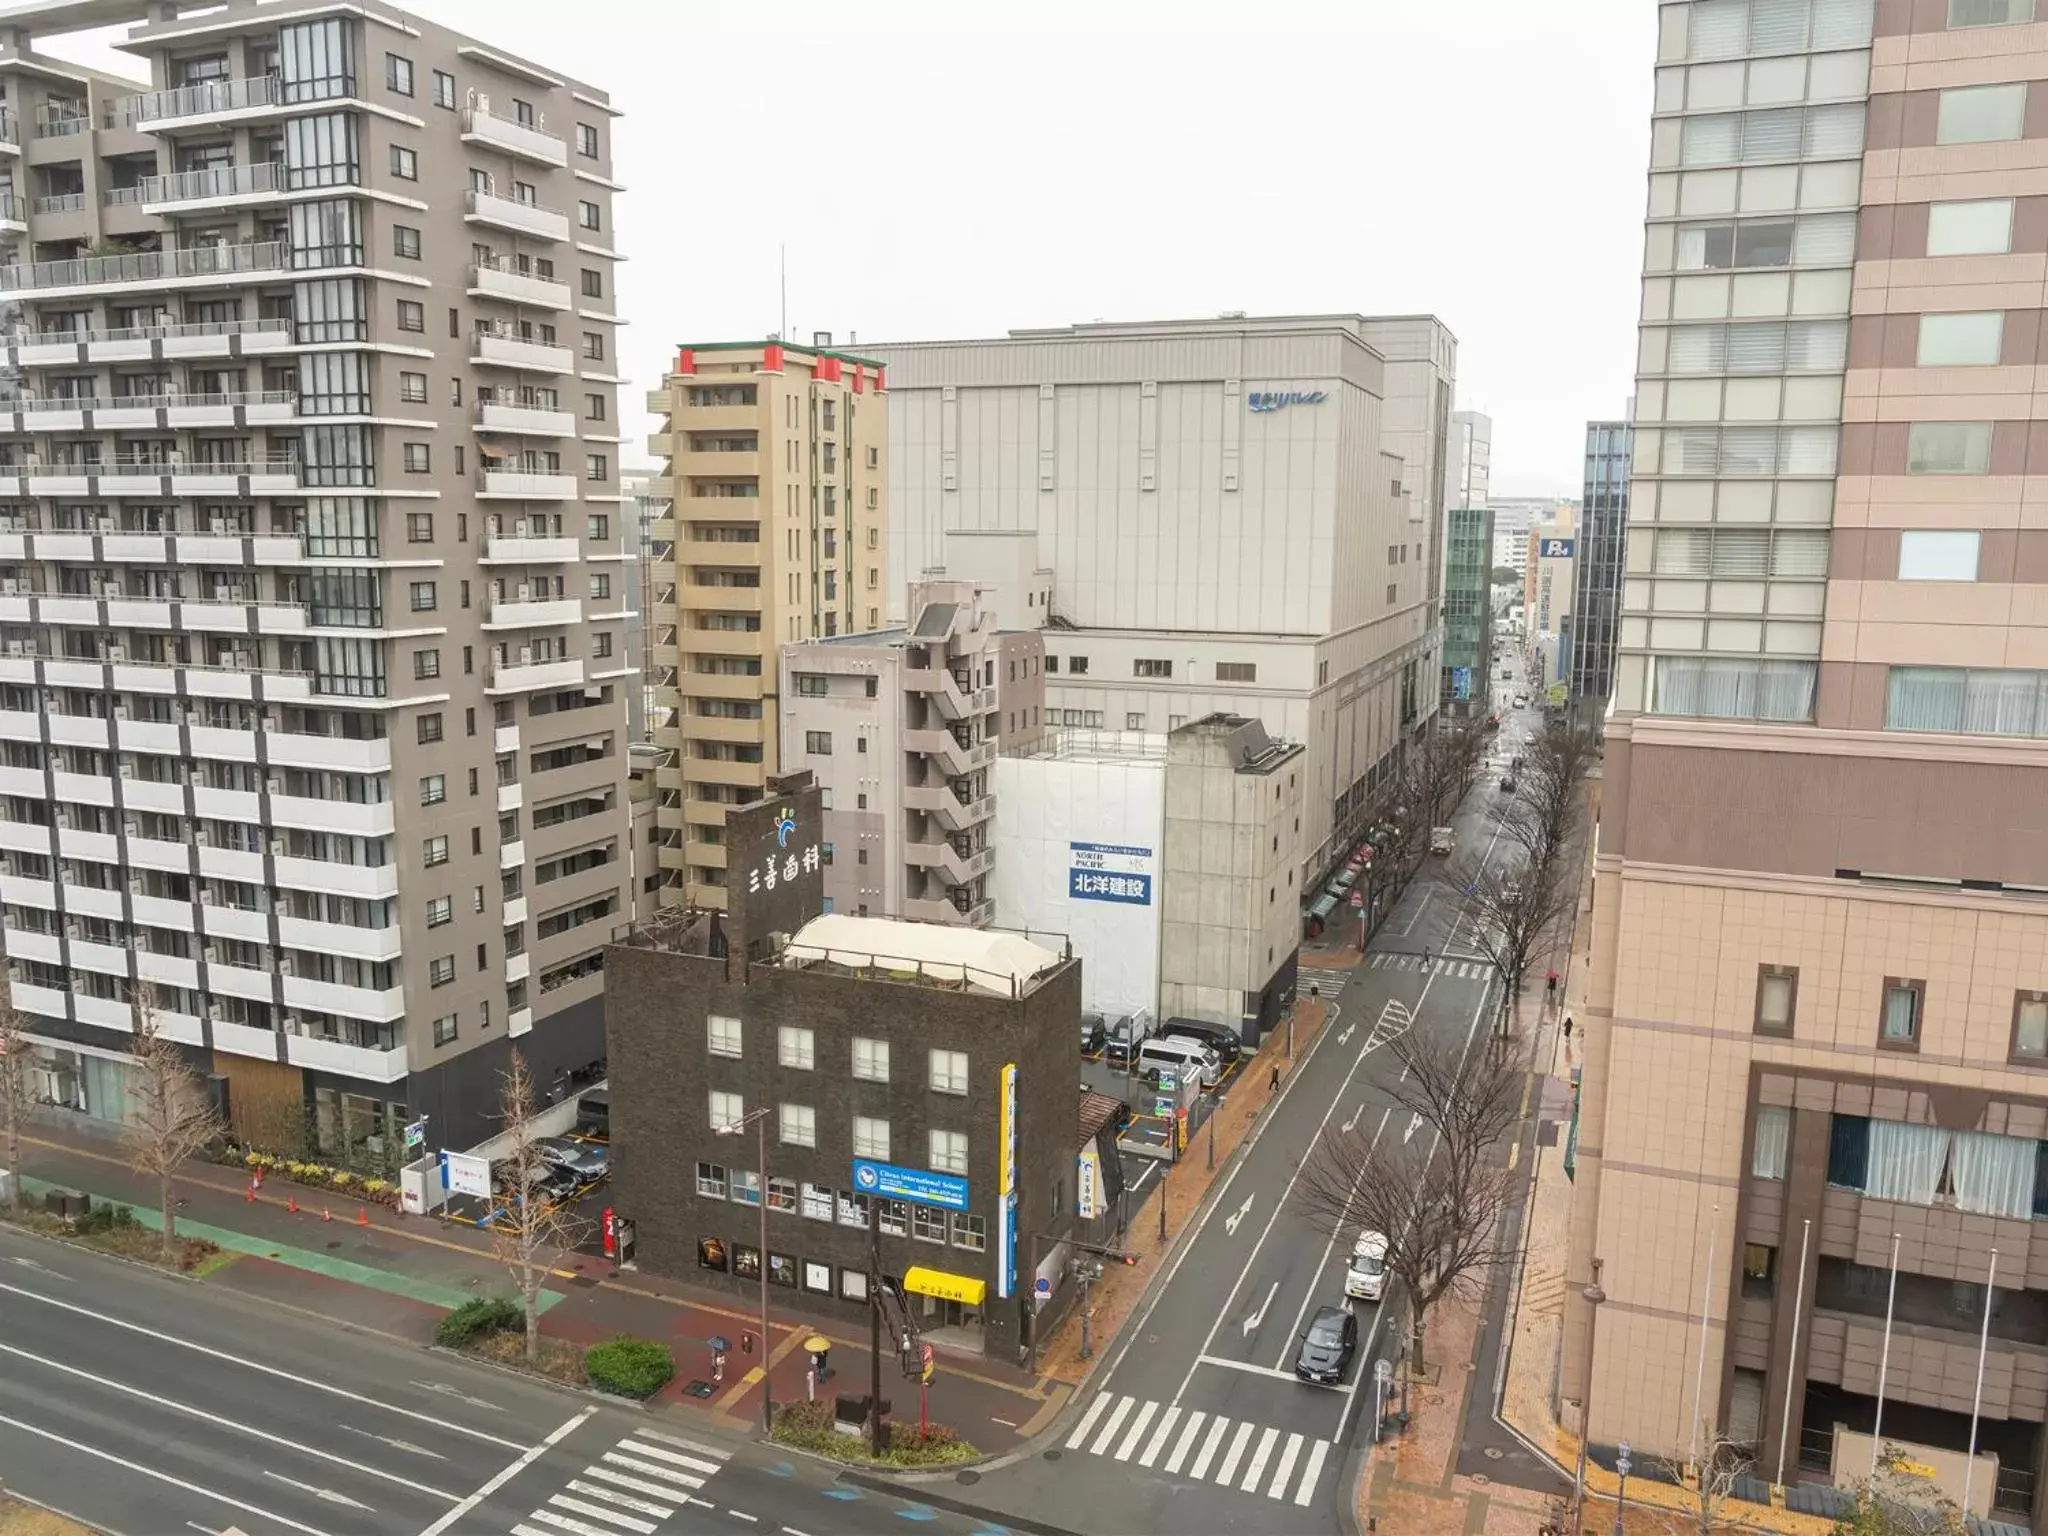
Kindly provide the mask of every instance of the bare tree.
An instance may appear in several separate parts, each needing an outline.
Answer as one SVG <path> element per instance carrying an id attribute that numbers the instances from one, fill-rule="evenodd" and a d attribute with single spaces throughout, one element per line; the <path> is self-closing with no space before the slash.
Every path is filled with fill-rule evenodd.
<path id="1" fill-rule="evenodd" d="M 490 1224 L 494 1253 L 511 1275 L 520 1294 L 524 1317 L 526 1358 L 530 1364 L 539 1361 L 539 1293 L 553 1253 L 577 1246 L 589 1224 L 561 1202 L 551 1201 L 537 1188 L 552 1168 L 533 1124 L 537 1111 L 532 1080 L 522 1053 L 515 1048 L 501 1080 L 500 1118 L 507 1146 L 495 1164 L 507 1187 L 508 1200 Z"/>
<path id="2" fill-rule="evenodd" d="M 1912 1458 L 1900 1447 L 1887 1441 L 1879 1451 L 1877 1474 L 1855 1486 L 1856 1508 L 1850 1515 L 1839 1520 L 1834 1528 L 1836 1536 L 1962 1536 L 1968 1526 L 1962 1508 L 1908 1469 Z"/>
<path id="3" fill-rule="evenodd" d="M 1566 880 L 1560 861 L 1512 868 L 1503 863 L 1482 864 L 1475 858 L 1462 861 L 1451 877 L 1463 896 L 1465 916 L 1472 922 L 1474 944 L 1504 984 L 1499 1026 L 1508 1033 L 1518 1025 L 1521 989 L 1533 967 L 1558 943 L 1565 920 L 1575 911 L 1577 890 Z"/>
<path id="4" fill-rule="evenodd" d="M 1560 729 L 1541 732 L 1530 742 L 1518 780 L 1517 800 L 1526 808 L 1527 839 L 1523 842 L 1533 865 L 1560 860 L 1579 825 L 1586 807 L 1585 777 L 1600 753 L 1592 733 L 1583 729 Z"/>
<path id="5" fill-rule="evenodd" d="M 4 1129 L 8 1197 L 11 1211 L 18 1218 L 23 1212 L 21 1141 L 22 1126 L 30 1110 L 28 1065 L 32 1049 L 26 1037 L 26 1020 L 9 1004 L 0 1005 L 0 1129 Z"/>
<path id="6" fill-rule="evenodd" d="M 1483 733 L 1470 722 L 1440 723 L 1438 728 L 1409 753 L 1404 771 L 1403 801 L 1414 808 L 1425 832 L 1471 788 L 1487 747 Z"/>
<path id="7" fill-rule="evenodd" d="M 1668 1480 L 1682 1492 L 1682 1504 L 1667 1529 L 1690 1536 L 1712 1536 L 1718 1532 L 1741 1529 L 1741 1523 L 1725 1517 L 1726 1507 L 1736 1499 L 1736 1490 L 1751 1472 L 1754 1462 L 1753 1447 L 1733 1441 L 1709 1421 L 1703 1427 L 1701 1455 L 1689 1478 L 1685 1465 L 1669 1460 L 1661 1464 Z"/>
<path id="8" fill-rule="evenodd" d="M 175 1042 L 162 1034 L 153 989 L 146 981 L 136 987 L 132 1003 L 135 1022 L 134 1068 L 129 1089 L 134 1114 L 127 1135 L 131 1166 L 137 1173 L 157 1179 L 162 1220 L 162 1257 L 169 1264 L 176 1255 L 175 1178 L 187 1161 L 223 1135 L 225 1128 L 204 1084 Z"/>

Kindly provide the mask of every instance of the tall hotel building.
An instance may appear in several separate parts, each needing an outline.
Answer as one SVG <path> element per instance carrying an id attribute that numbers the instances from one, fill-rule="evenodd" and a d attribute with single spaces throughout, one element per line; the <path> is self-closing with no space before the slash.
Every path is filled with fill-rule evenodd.
<path id="1" fill-rule="evenodd" d="M 320 1152 L 362 1167 L 392 1161 L 407 1121 L 429 1115 L 432 1144 L 464 1146 L 488 1133 L 511 1040 L 547 1090 L 602 1058 L 601 955 L 629 895 L 624 722 L 636 664 L 621 636 L 634 596 L 622 559 L 611 162 L 614 113 L 602 92 L 393 9 L 286 1 L 210 6 L 92 0 L 13 9 L 0 23 L 0 270 L 9 396 L 0 406 L 0 899 L 12 1000 L 35 1032 L 37 1092 L 92 1114 L 118 1119 L 133 992 L 149 984 L 165 1030 L 218 1075 L 245 1134 L 291 1142 L 309 1125 Z M 120 25 L 150 84 L 93 74 L 34 52 L 37 35 Z"/>
<path id="2" fill-rule="evenodd" d="M 1600 803 L 1562 1397 L 1589 1401 L 1591 1441 L 1685 1454 L 1706 1422 L 1754 1446 L 1764 1480 L 1848 1483 L 1868 1473 L 1877 1412 L 1912 1476 L 2017 1526 L 2048 1524 L 2048 717 L 2048 408 L 2040 391 L 2048 249 L 2048 26 L 2031 0 L 1701 0 L 1661 5 L 1623 607 Z M 1598 1260 L 1601 1303 L 1583 1297 Z"/>

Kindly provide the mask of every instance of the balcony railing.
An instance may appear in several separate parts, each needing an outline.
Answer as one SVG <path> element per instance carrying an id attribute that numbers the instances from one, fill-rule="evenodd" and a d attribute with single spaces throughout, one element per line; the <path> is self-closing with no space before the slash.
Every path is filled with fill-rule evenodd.
<path id="1" fill-rule="evenodd" d="M 146 203 L 164 203 L 225 198 L 275 192 L 283 188 L 282 164 L 274 161 L 260 161 L 249 164 L 220 165 L 147 178 L 140 184 L 142 201 Z"/>
<path id="2" fill-rule="evenodd" d="M 264 318 L 251 320 L 174 323 L 89 330 L 48 330 L 31 333 L 17 333 L 10 338 L 16 346 L 86 344 L 238 337 L 273 335 L 288 343 L 291 335 L 291 322 L 281 319 Z"/>
<path id="3" fill-rule="evenodd" d="M 288 389 L 204 394 L 171 394 L 104 397 L 64 397 L 20 396 L 13 403 L 13 408 L 24 415 L 93 411 L 218 409 L 255 406 L 296 405 L 297 393 Z"/>
<path id="4" fill-rule="evenodd" d="M 24 223 L 26 218 L 26 208 L 21 199 L 10 191 L 0 193 L 0 222 Z"/>
<path id="5" fill-rule="evenodd" d="M 476 190 L 466 192 L 465 214 L 467 218 L 496 225 L 538 238 L 560 241 L 568 239 L 570 226 L 567 213 L 534 203 Z"/>
<path id="6" fill-rule="evenodd" d="M 206 116 L 278 105 L 283 101 L 283 82 L 277 74 L 228 80 L 218 80 L 139 95 L 117 104 L 108 114 L 108 126 L 144 126 L 156 120 Z M 352 94 L 352 87 L 344 87 L 342 95 Z"/>
<path id="7" fill-rule="evenodd" d="M 38 113 L 35 125 L 36 137 L 63 137 L 83 133 L 92 125 L 89 113 L 81 102 L 76 108 L 66 108 L 53 111 L 46 108 Z"/>
<path id="8" fill-rule="evenodd" d="M 0 268 L 0 291 L 70 287 L 102 283 L 148 282 L 283 269 L 287 250 L 282 242 L 268 241 L 201 246 L 10 265 Z"/>
<path id="9" fill-rule="evenodd" d="M 20 134 L 18 122 L 13 113 L 0 107 L 0 142 L 17 147 L 20 142 Z"/>
<path id="10" fill-rule="evenodd" d="M 85 194 L 81 191 L 40 195 L 33 198 L 31 206 L 34 214 L 43 215 L 80 211 L 85 207 Z"/>
<path id="11" fill-rule="evenodd" d="M 462 110 L 462 134 L 465 139 L 473 138 L 523 158 L 556 167 L 567 165 L 566 141 L 537 122 L 526 122 L 500 115 L 483 106 L 469 106 Z"/>

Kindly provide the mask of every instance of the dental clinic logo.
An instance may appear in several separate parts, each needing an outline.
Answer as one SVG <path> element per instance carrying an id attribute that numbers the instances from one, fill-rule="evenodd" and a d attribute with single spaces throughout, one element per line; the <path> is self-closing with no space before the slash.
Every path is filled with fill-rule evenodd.
<path id="1" fill-rule="evenodd" d="M 777 814 L 776 831 L 779 848 L 787 848 L 790 838 L 796 830 L 796 821 L 792 811 L 783 807 Z"/>
<path id="2" fill-rule="evenodd" d="M 1269 392 L 1250 392 L 1247 398 L 1249 409 L 1258 413 L 1269 413 L 1294 405 L 1312 405 L 1322 403 L 1327 397 L 1326 391 L 1311 391 Z"/>

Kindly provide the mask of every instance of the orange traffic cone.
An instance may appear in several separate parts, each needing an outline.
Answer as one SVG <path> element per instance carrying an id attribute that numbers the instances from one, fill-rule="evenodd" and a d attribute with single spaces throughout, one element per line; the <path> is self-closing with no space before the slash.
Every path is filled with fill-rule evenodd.
<path id="1" fill-rule="evenodd" d="M 253 1176 L 253 1181 L 254 1187 L 260 1190 L 263 1180 L 263 1171 L 260 1165 L 254 1169 Z"/>
<path id="2" fill-rule="evenodd" d="M 367 1216 L 366 1207 L 359 1206 L 358 1226 L 363 1227 L 369 1227 L 369 1222 Z"/>
<path id="3" fill-rule="evenodd" d="M 256 1186 L 252 1183 L 245 1188 L 245 1203 L 254 1203 L 256 1196 L 255 1192 Z"/>
<path id="4" fill-rule="evenodd" d="M 299 1209 L 296 1202 L 295 1194 L 288 1194 L 288 1211 L 293 1214 L 297 1214 Z"/>
<path id="5" fill-rule="evenodd" d="M 321 1219 L 323 1223 L 332 1223 L 331 1208 L 323 1207 L 323 1210 Z"/>

